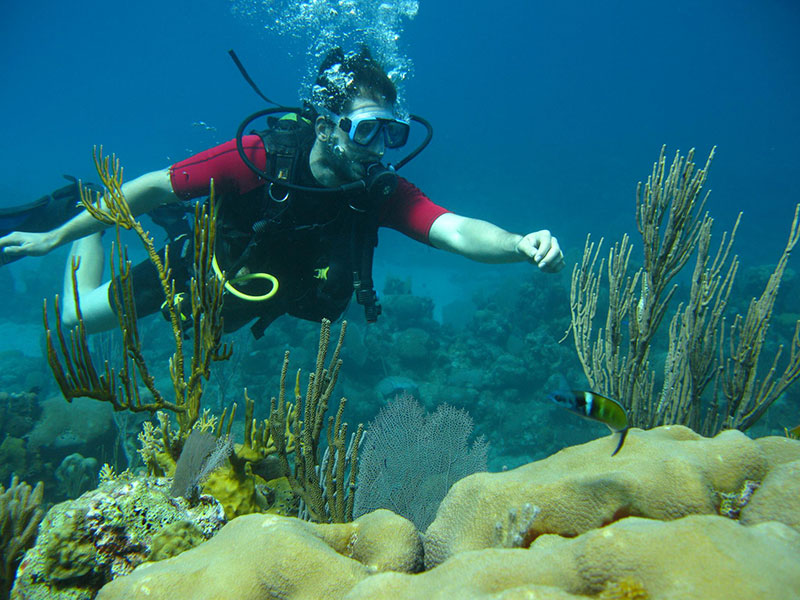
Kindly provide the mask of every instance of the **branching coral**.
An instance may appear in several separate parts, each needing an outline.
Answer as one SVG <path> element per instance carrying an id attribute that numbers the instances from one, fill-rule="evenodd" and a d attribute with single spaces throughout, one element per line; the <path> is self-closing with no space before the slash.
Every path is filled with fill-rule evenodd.
<path id="1" fill-rule="evenodd" d="M 725 428 L 746 429 L 754 424 L 781 393 L 800 377 L 800 320 L 796 325 L 788 362 L 781 374 L 778 365 L 783 351 L 780 347 L 767 373 L 761 374 L 758 367 L 778 288 L 790 255 L 800 237 L 800 204 L 796 208 L 787 244 L 760 298 L 752 301 L 745 317 L 736 315 L 730 328 L 726 325 L 725 314 L 739 260 L 730 254 L 739 219 L 729 237 L 724 235 L 715 253 L 710 252 L 713 218 L 702 213 L 705 201 L 702 191 L 714 153 L 713 149 L 703 169 L 696 170 L 691 150 L 685 158 L 678 153 L 668 170 L 663 147 L 649 180 L 637 189 L 636 217 L 644 248 L 644 266 L 630 276 L 627 270 L 632 249 L 627 235 L 610 250 L 608 258 L 608 309 L 603 329 L 595 325 L 605 260 L 598 261 L 601 246 L 587 240 L 582 262 L 573 269 L 571 296 L 572 330 L 578 354 L 591 389 L 622 401 L 628 409 L 631 425 L 647 428 L 662 424 L 681 423 L 709 436 Z M 650 365 L 651 344 L 678 287 L 672 281 L 694 255 L 695 263 L 688 300 L 678 306 L 669 326 L 669 343 L 661 392 L 655 393 L 656 375 Z M 702 410 L 704 399 L 709 402 L 709 410 Z"/>
<path id="2" fill-rule="evenodd" d="M 348 425 L 341 420 L 347 399 L 341 399 L 336 415 L 327 418 L 328 460 L 320 460 L 320 438 L 326 422 L 326 413 L 342 362 L 339 357 L 346 329 L 346 322 L 343 323 L 329 366 L 325 367 L 330 335 L 330 321 L 323 320 L 320 335 L 315 371 L 309 375 L 305 398 L 300 393 L 300 373 L 298 369 L 294 387 L 295 399 L 294 405 L 286 400 L 286 379 L 289 363 L 289 352 L 285 354 L 278 397 L 272 399 L 269 423 L 270 435 L 275 447 L 277 456 L 287 477 L 293 493 L 302 500 L 301 515 L 318 522 L 346 522 L 352 520 L 359 443 L 364 432 L 361 424 L 348 445 L 347 435 Z M 289 462 L 287 423 L 293 423 L 292 431 L 296 446 L 293 469 Z"/>
<path id="3" fill-rule="evenodd" d="M 111 261 L 112 276 L 119 273 L 119 279 L 112 277 L 112 294 L 123 338 L 122 366 L 115 371 L 106 360 L 103 374 L 99 375 L 90 355 L 77 289 L 76 273 L 79 263 L 75 261 L 72 266 L 73 286 L 78 325 L 70 334 L 69 344 L 61 326 L 59 300 L 56 296 L 55 332 L 59 342 L 57 348 L 48 322 L 46 302 L 44 309 L 48 361 L 63 394 L 68 399 L 84 396 L 111 403 L 116 410 L 147 411 L 168 410 L 175 413 L 183 439 L 199 418 L 203 383 L 210 375 L 210 362 L 229 359 L 231 350 L 221 342 L 222 322 L 223 281 L 214 274 L 211 264 L 216 233 L 214 192 L 212 186 L 208 207 L 196 205 L 194 229 L 194 275 L 190 283 L 192 315 L 194 325 L 191 363 L 188 377 L 184 368 L 183 327 L 176 301 L 177 296 L 169 265 L 169 247 L 165 249 L 163 262 L 156 251 L 152 239 L 133 216 L 122 190 L 122 170 L 117 159 L 102 156 L 102 151 L 95 150 L 94 156 L 96 169 L 105 187 L 104 195 L 92 199 L 90 190 L 81 189 L 82 201 L 87 211 L 98 220 L 117 227 L 116 250 Z M 131 275 L 131 263 L 119 240 L 120 228 L 135 230 L 158 274 L 166 299 L 164 305 L 171 321 L 175 351 L 170 361 L 170 369 L 174 390 L 174 400 L 170 401 L 156 388 L 154 379 L 144 359 L 138 330 Z M 152 395 L 152 400 L 143 401 L 139 389 L 140 381 Z"/>
<path id="4" fill-rule="evenodd" d="M 14 476 L 7 490 L 0 484 L 0 556 L 2 560 L 2 571 L 0 571 L 0 598 L 7 598 L 18 566 L 24 552 L 33 545 L 36 538 L 39 525 L 44 515 L 42 506 L 43 486 L 40 481 L 33 490 L 26 482 L 21 482 Z"/>
<path id="5" fill-rule="evenodd" d="M 142 457 L 151 475 L 171 475 L 188 435 L 195 428 L 229 436 L 237 404 L 217 418 L 200 408 L 204 381 L 209 379 L 211 362 L 230 359 L 232 350 L 221 342 L 224 277 L 217 277 L 212 266 L 216 232 L 214 185 L 207 206 L 196 204 L 194 227 L 194 274 L 190 282 L 193 330 L 193 345 L 188 376 L 184 363 L 184 331 L 169 263 L 169 247 L 165 248 L 163 261 L 156 251 L 151 237 L 133 216 L 122 190 L 122 170 L 118 161 L 95 150 L 95 165 L 107 191 L 93 199 L 88 191 L 81 190 L 84 207 L 93 217 L 117 228 L 116 251 L 112 260 L 112 291 L 123 339 L 122 367 L 113 370 L 106 360 L 103 374 L 99 374 L 91 359 L 77 291 L 76 262 L 71 266 L 78 325 L 67 337 L 62 328 L 57 296 L 56 301 L 55 332 L 49 328 L 46 303 L 44 313 L 49 364 L 66 399 L 84 396 L 111 403 L 115 410 L 146 411 L 156 413 L 160 426 L 146 423 L 140 436 Z M 351 521 L 356 471 L 355 463 L 362 431 L 361 426 L 348 444 L 347 425 L 341 421 L 346 401 L 343 397 L 335 417 L 325 416 L 341 364 L 339 357 L 346 327 L 344 323 L 330 363 L 326 367 L 331 322 L 323 321 L 315 371 L 310 374 L 305 397 L 300 394 L 300 371 L 297 375 L 294 403 L 286 399 L 287 354 L 284 360 L 279 398 L 272 398 L 270 417 L 259 425 L 254 418 L 254 401 L 245 393 L 245 440 L 231 458 L 231 469 L 217 478 L 219 485 L 238 499 L 225 505 L 231 516 L 263 508 L 257 498 L 254 464 L 274 454 L 294 494 L 303 502 L 303 515 L 316 521 Z M 159 276 L 172 329 L 175 350 L 169 364 L 175 398 L 169 401 L 158 389 L 143 356 L 131 280 L 131 263 L 119 240 L 120 228 L 136 231 Z M 321 435 L 327 431 L 328 461 L 324 458 L 320 444 Z M 146 387 L 153 399 L 145 400 L 140 394 L 139 382 Z M 174 413 L 179 428 L 174 432 L 167 412 Z"/>

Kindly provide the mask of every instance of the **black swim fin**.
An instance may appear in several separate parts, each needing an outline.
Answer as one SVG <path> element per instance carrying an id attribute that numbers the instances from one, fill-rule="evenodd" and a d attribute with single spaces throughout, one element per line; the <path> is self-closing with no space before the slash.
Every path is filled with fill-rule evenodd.
<path id="1" fill-rule="evenodd" d="M 5 208 L 0 208 L 0 238 L 14 231 L 35 232 L 45 232 L 56 228 L 68 221 L 84 210 L 80 200 L 80 186 L 78 180 L 72 176 L 64 175 L 71 183 L 50 193 L 28 204 Z M 0 254 L 0 266 L 18 260 L 23 257 L 7 257 Z M 83 186 L 94 192 L 102 192 L 103 188 L 96 184 L 84 182 Z"/>
<path id="2" fill-rule="evenodd" d="M 28 204 L 0 209 L 0 236 L 4 236 L 14 231 L 37 232 L 49 231 L 63 224 L 83 210 L 80 200 L 79 183 L 74 177 L 64 175 L 71 183 L 48 194 Z M 102 187 L 91 183 L 83 185 L 93 191 L 102 191 Z"/>
<path id="3" fill-rule="evenodd" d="M 84 210 L 80 200 L 80 185 L 94 193 L 103 193 L 103 187 L 93 183 L 80 183 L 73 176 L 63 175 L 71 183 L 28 204 L 5 208 L 0 208 L 0 238 L 14 231 L 33 232 L 44 232 L 53 230 L 71 219 Z M 191 233 L 191 228 L 186 216 L 195 209 L 181 202 L 158 207 L 149 213 L 152 220 L 166 231 L 169 240 L 173 240 L 181 235 Z M 6 257 L 0 252 L 0 265 L 16 261 L 23 257 Z"/>

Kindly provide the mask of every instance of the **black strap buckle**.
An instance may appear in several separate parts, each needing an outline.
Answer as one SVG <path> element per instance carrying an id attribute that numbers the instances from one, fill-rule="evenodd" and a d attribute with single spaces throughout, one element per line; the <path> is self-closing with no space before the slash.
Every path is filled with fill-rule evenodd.
<path id="1" fill-rule="evenodd" d="M 378 317 L 382 312 L 382 308 L 377 299 L 377 294 L 374 289 L 371 281 L 362 281 L 359 273 L 354 271 L 354 286 L 357 304 L 364 305 L 366 321 L 370 323 L 376 322 Z"/>

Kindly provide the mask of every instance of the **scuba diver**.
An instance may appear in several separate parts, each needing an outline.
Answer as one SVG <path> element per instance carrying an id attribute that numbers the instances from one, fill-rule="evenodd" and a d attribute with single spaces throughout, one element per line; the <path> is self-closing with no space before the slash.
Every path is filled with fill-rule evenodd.
<path id="1" fill-rule="evenodd" d="M 212 179 L 218 208 L 214 269 L 226 277 L 223 311 L 225 331 L 234 331 L 249 323 L 255 338 L 275 319 L 284 314 L 315 321 L 339 318 L 354 295 L 365 310 L 367 321 L 375 321 L 381 310 L 372 282 L 372 259 L 379 227 L 391 227 L 420 242 L 486 263 L 532 262 L 545 272 L 558 272 L 565 264 L 556 238 L 545 229 L 525 234 L 513 234 L 485 221 L 458 215 L 438 206 L 396 171 L 427 146 L 433 130 L 422 117 L 402 118 L 396 111 L 397 92 L 393 82 L 366 47 L 346 54 L 338 47 L 326 54 L 303 109 L 273 108 L 254 114 L 241 124 L 235 139 L 160 170 L 144 174 L 122 185 L 133 215 L 157 215 L 166 208 L 209 195 Z M 72 328 L 77 322 L 70 266 L 73 258 L 81 258 L 76 277 L 83 321 L 88 332 L 102 331 L 118 325 L 110 282 L 101 283 L 104 263 L 101 233 L 107 226 L 82 210 L 58 224 L 24 228 L 24 218 L 15 230 L 0 237 L 0 263 L 28 256 L 39 256 L 72 241 L 64 285 L 62 318 L 65 325 Z M 131 269 L 137 316 L 141 317 L 161 310 L 164 298 L 155 268 L 148 260 Z M 171 221 L 170 264 L 177 291 L 187 292 L 192 272 L 193 240 Z M 399 149 L 407 144 L 412 120 L 428 129 L 425 141 L 395 166 L 381 163 L 386 149 Z M 244 134 L 250 122 L 267 115 L 268 130 Z M 262 95 L 231 51 L 244 77 Z"/>

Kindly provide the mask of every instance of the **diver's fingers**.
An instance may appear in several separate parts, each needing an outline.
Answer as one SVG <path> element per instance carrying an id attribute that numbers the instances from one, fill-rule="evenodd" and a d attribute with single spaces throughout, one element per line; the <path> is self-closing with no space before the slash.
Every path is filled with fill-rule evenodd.
<path id="1" fill-rule="evenodd" d="M 19 259 L 24 257 L 20 255 L 15 255 L 6 251 L 10 248 L 0 248 L 0 266 L 6 265 Z"/>
<path id="2" fill-rule="evenodd" d="M 543 270 L 550 272 L 555 272 L 563 268 L 565 265 L 562 252 L 555 237 L 551 237 L 551 245 L 542 259 L 538 261 L 538 266 Z"/>
<path id="3" fill-rule="evenodd" d="M 526 234 L 519 242 L 517 246 L 517 251 L 522 254 L 528 257 L 529 261 L 539 266 L 539 268 L 546 272 L 557 272 L 564 266 L 563 255 L 557 240 L 548 229 Z"/>
<path id="4" fill-rule="evenodd" d="M 517 251 L 526 256 L 533 262 L 538 263 L 545 255 L 549 248 L 551 235 L 548 230 L 542 230 L 525 235 L 519 242 L 517 246 Z"/>
<path id="5" fill-rule="evenodd" d="M 16 260 L 23 257 L 21 246 L 22 242 L 16 232 L 0 238 L 0 265 L 5 265 Z"/>
<path id="6" fill-rule="evenodd" d="M 48 253 L 50 248 L 44 235 L 39 233 L 18 232 L 14 232 L 0 239 L 0 250 L 6 259 L 13 257 L 15 259 L 27 256 L 40 256 Z"/>
<path id="7" fill-rule="evenodd" d="M 532 244 L 536 252 L 533 258 L 537 263 L 541 261 L 549 250 L 551 244 L 552 236 L 549 230 L 542 230 L 530 234 Z"/>
<path id="8" fill-rule="evenodd" d="M 527 253 L 531 257 L 531 261 L 539 266 L 540 269 L 547 272 L 555 272 L 564 267 L 563 255 L 556 237 L 551 234 L 549 230 L 543 230 L 528 234 L 520 243 L 521 247 L 525 241 L 529 244 L 533 254 Z"/>
<path id="9" fill-rule="evenodd" d="M 536 251 L 533 245 L 531 238 L 532 234 L 530 234 L 523 237 L 518 243 L 516 248 L 517 252 L 523 255 L 532 261 Z"/>
<path id="10" fill-rule="evenodd" d="M 13 232 L 5 236 L 0 237 L 0 249 L 17 247 L 24 243 L 24 237 L 18 232 Z"/>
<path id="11" fill-rule="evenodd" d="M 0 248 L 0 264 L 4 265 L 24 257 L 27 254 L 21 246 L 8 246 Z"/>

